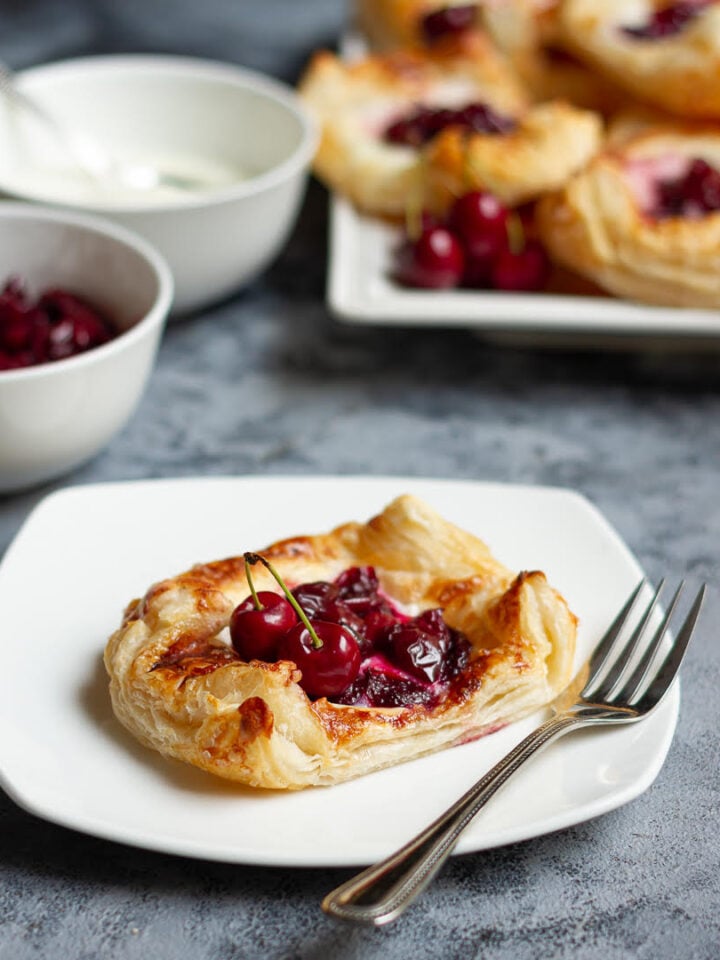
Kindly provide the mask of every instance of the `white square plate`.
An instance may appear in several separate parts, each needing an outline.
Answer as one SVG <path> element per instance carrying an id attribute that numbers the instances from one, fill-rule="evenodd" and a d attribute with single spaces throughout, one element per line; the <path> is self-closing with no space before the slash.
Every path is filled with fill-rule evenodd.
<path id="1" fill-rule="evenodd" d="M 68 488 L 46 498 L 30 516 L 0 565 L 0 605 L 3 627 L 0 639 L 0 783 L 21 806 L 47 819 L 98 836 L 167 852 L 231 862 L 290 866 L 359 865 L 384 857 L 430 822 L 544 718 L 542 712 L 478 741 L 333 787 L 286 793 L 243 789 L 143 748 L 123 730 L 112 714 L 101 656 L 107 636 L 118 626 L 124 605 L 154 582 L 200 562 L 237 554 L 295 533 L 323 531 L 349 519 L 366 520 L 399 493 L 414 492 L 451 520 L 482 537 L 501 561 L 514 569 L 543 569 L 579 617 L 578 665 L 584 659 L 642 574 L 637 563 L 601 515 L 584 498 L 568 490 L 406 478 L 258 477 L 167 480 Z M 633 799 L 651 784 L 664 761 L 675 727 L 680 697 L 677 684 L 659 710 L 639 725 L 566 737 L 526 767 L 473 822 L 461 839 L 457 852 L 475 851 L 537 836 L 594 817 Z"/>
<path id="2" fill-rule="evenodd" d="M 437 291 L 403 289 L 388 278 L 393 248 L 398 239 L 398 230 L 384 222 L 359 215 L 347 201 L 334 196 L 331 201 L 330 252 L 327 300 L 336 317 L 349 323 L 396 326 L 467 327 L 485 334 L 539 343 L 566 343 L 633 348 L 660 345 L 681 349 L 720 348 L 720 312 L 647 306 L 608 297 L 544 293 L 530 294 L 461 290 Z"/>

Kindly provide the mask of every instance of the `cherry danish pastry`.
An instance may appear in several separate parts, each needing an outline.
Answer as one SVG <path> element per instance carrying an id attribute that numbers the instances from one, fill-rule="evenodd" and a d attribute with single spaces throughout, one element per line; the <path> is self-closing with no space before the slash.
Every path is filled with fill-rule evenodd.
<path id="1" fill-rule="evenodd" d="M 200 565 L 151 587 L 143 598 L 129 603 L 122 624 L 108 642 L 104 655 L 116 717 L 145 745 L 225 778 L 258 787 L 289 789 L 332 784 L 482 736 L 550 702 L 571 678 L 576 619 L 540 571 L 515 575 L 496 560 L 482 541 L 448 522 L 418 499 L 403 495 L 367 523 L 348 523 L 326 534 L 297 537 L 275 543 L 263 551 Z"/>
<path id="2" fill-rule="evenodd" d="M 624 0 L 564 0 L 559 13 L 560 28 L 565 41 L 577 54 L 639 99 L 685 118 L 720 118 L 720 4 L 715 0 L 640 0 L 630 5 Z"/>
<path id="3" fill-rule="evenodd" d="M 471 190 L 486 189 L 511 206 L 557 188 L 598 150 L 602 123 L 597 115 L 560 102 L 532 106 L 518 78 L 484 35 L 474 31 L 444 40 L 426 51 L 405 50 L 346 63 L 326 51 L 315 56 L 301 83 L 301 93 L 320 123 L 322 135 L 314 171 L 328 186 L 347 197 L 366 213 L 402 217 L 409 208 L 427 207 L 442 215 L 455 197 Z"/>
<path id="4" fill-rule="evenodd" d="M 616 295 L 660 305 L 720 308 L 720 133 L 715 128 L 660 126 L 638 131 L 626 140 L 613 134 L 610 149 L 597 157 L 558 194 L 542 199 L 536 212 L 542 238 L 553 257 Z M 626 132 L 632 130 L 632 124 L 623 123 Z"/>

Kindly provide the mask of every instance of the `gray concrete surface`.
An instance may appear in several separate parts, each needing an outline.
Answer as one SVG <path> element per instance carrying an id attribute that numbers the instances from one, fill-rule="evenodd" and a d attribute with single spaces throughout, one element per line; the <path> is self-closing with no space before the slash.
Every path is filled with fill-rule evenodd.
<path id="1" fill-rule="evenodd" d="M 319 901 L 348 871 L 253 868 L 187 860 L 109 843 L 40 821 L 0 793 L 0 960 L 200 960 L 322 958 L 542 960 L 716 960 L 720 955 L 720 667 L 718 569 L 720 558 L 720 362 L 718 357 L 494 346 L 465 331 L 356 329 L 335 323 L 324 304 L 327 243 L 326 193 L 313 184 L 291 242 L 277 263 L 249 289 L 225 304 L 169 326 L 149 389 L 134 420 L 101 456 L 83 469 L 41 489 L 0 499 L 0 553 L 34 505 L 53 488 L 105 480 L 221 474 L 399 474 L 551 484 L 576 488 L 592 500 L 623 536 L 650 576 L 706 580 L 712 585 L 704 618 L 686 665 L 680 722 L 667 761 L 653 787 L 632 803 L 594 821 L 514 847 L 454 859 L 415 909 L 386 931 L 341 926 L 320 914 Z M 26 0 L 0 6 L 0 56 L 19 66 L 89 51 L 165 50 L 232 60 L 293 80 L 312 47 L 333 41 L 344 20 L 340 0 L 257 0 L 44 2 Z"/>

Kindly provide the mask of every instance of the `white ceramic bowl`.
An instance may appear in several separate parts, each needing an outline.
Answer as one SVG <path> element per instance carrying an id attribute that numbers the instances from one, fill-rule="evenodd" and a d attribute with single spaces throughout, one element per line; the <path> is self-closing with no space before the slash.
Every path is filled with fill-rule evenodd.
<path id="1" fill-rule="evenodd" d="M 234 293 L 267 266 L 280 251 L 296 219 L 316 144 L 316 129 L 292 88 L 264 76 L 232 65 L 169 56 L 121 55 L 75 59 L 30 69 L 18 75 L 21 89 L 38 101 L 64 125 L 98 141 L 117 160 L 156 163 L 175 172 L 200 172 L 209 176 L 213 186 L 201 192 L 173 191 L 140 192 L 100 185 L 81 175 L 49 129 L 4 98 L 0 103 L 0 190 L 15 198 L 57 204 L 110 217 L 144 236 L 160 251 L 170 265 L 175 281 L 174 313 L 187 313 Z"/>
<path id="2" fill-rule="evenodd" d="M 148 243 L 123 228 L 96 218 L 25 204 L 0 202 L 0 287 L 11 275 L 19 276 L 33 298 L 46 289 L 57 286 L 85 297 L 111 318 L 121 334 L 104 345 L 63 360 L 14 370 L 0 371 L 0 493 L 17 490 L 60 475 L 96 455 L 125 424 L 137 406 L 153 366 L 157 348 L 172 299 L 172 277 L 168 267 Z"/>

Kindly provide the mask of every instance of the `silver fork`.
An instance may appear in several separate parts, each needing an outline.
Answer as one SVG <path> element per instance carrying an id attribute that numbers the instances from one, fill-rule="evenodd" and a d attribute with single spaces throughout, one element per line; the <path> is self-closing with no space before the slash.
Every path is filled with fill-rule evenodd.
<path id="1" fill-rule="evenodd" d="M 415 838 L 385 860 L 365 870 L 327 895 L 321 905 L 325 912 L 338 918 L 381 926 L 396 919 L 428 885 L 449 857 L 463 831 L 495 793 L 523 764 L 540 750 L 564 734 L 582 727 L 636 722 L 648 716 L 661 702 L 676 676 L 699 615 L 706 587 L 701 587 L 684 621 L 663 656 L 661 647 L 669 635 L 669 626 L 683 586 L 679 586 L 658 626 L 648 640 L 647 633 L 663 587 L 662 581 L 630 634 L 626 636 L 632 612 L 645 585 L 644 579 L 632 593 L 601 640 L 588 663 L 552 705 L 553 715 L 520 743 L 443 814 Z"/>

